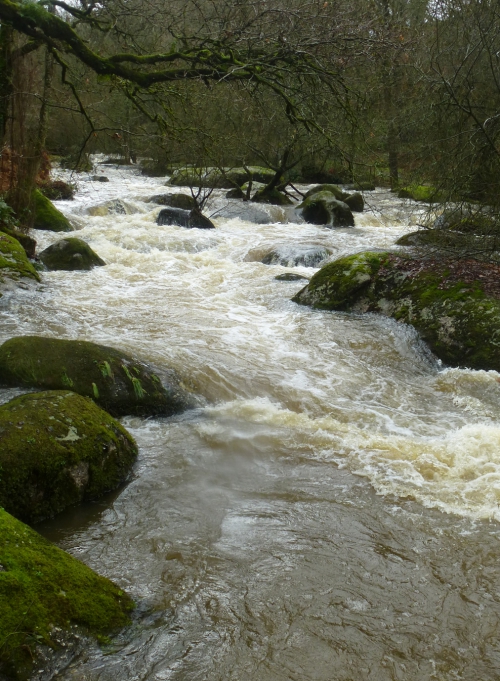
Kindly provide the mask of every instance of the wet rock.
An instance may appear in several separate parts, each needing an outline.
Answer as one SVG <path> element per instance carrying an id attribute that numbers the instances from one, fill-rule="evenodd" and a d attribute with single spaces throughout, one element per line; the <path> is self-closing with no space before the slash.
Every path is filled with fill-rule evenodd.
<path id="1" fill-rule="evenodd" d="M 251 200 L 258 203 L 264 203 L 281 206 L 288 205 L 292 205 L 293 203 L 291 199 L 283 193 L 276 189 L 268 190 L 264 188 L 263 190 L 257 191 L 254 195 Z"/>
<path id="2" fill-rule="evenodd" d="M 334 184 L 320 184 L 315 186 L 308 190 L 304 196 L 304 200 L 316 194 L 323 192 L 327 192 L 333 195 L 337 200 L 342 201 L 346 198 L 349 194 L 336 185 Z"/>
<path id="3" fill-rule="evenodd" d="M 298 207 L 303 219 L 307 222 L 314 224 L 332 227 L 354 226 L 354 218 L 348 205 L 342 201 L 336 199 L 334 195 L 329 191 L 324 190 L 306 197 Z"/>
<path id="4" fill-rule="evenodd" d="M 122 215 L 133 214 L 138 211 L 120 199 L 113 199 L 98 205 L 90 207 L 87 211 L 89 215 L 94 216 L 103 217 L 109 215 Z"/>
<path id="5" fill-rule="evenodd" d="M 498 235 L 500 232 L 500 220 L 498 215 L 491 214 L 484 208 L 480 206 L 464 205 L 447 209 L 433 221 L 432 229 L 440 231 L 445 230 L 467 234 L 472 234 L 484 236 L 493 235 Z"/>
<path id="6" fill-rule="evenodd" d="M 188 210 L 193 210 L 197 209 L 197 204 L 194 198 L 186 194 L 178 193 L 174 193 L 170 194 L 165 194 L 155 195 L 148 200 L 148 203 L 154 203 L 161 205 Z"/>
<path id="7" fill-rule="evenodd" d="M 115 584 L 96 573 L 80 561 L 53 545 L 29 527 L 0 508 L 0 561 L 3 567 L 0 582 L 0 639 L 2 643 L 0 650 L 0 677 L 8 679 L 32 679 L 38 670 L 49 672 L 45 678 L 54 678 L 58 669 L 49 665 L 59 663 L 57 649 L 78 652 L 88 640 L 82 634 L 102 637 L 128 624 L 130 620 L 129 613 L 133 606 L 131 599 Z M 78 624 L 78 632 L 73 628 Z"/>
<path id="8" fill-rule="evenodd" d="M 149 366 L 113 348 L 84 341 L 63 340 L 36 336 L 23 336 L 9 339 L 0 348 L 0 384 L 11 386 L 30 387 L 53 390 L 69 389 L 81 395 L 89 397 L 114 416 L 133 414 L 141 416 L 160 415 L 169 415 L 182 412 L 193 405 L 193 398 L 180 384 L 180 378 L 171 370 L 165 385 Z"/>
<path id="9" fill-rule="evenodd" d="M 38 273 L 30 262 L 23 247 L 17 239 L 3 232 L 0 232 L 0 283 L 3 283 L 7 280 L 18 280 L 22 278 L 27 278 L 39 281 L 40 278 Z"/>
<path id="10" fill-rule="evenodd" d="M 105 176 L 101 175 L 93 175 L 91 178 L 92 181 L 97 182 L 109 182 L 109 178 Z"/>
<path id="11" fill-rule="evenodd" d="M 73 200 L 76 189 L 76 185 L 74 184 L 65 182 L 61 180 L 49 180 L 39 185 L 39 189 L 45 197 L 52 201 L 57 200 Z"/>
<path id="12" fill-rule="evenodd" d="M 74 230 L 66 217 L 52 204 L 50 200 L 43 195 L 39 190 L 35 190 L 34 195 L 35 212 L 34 229 L 45 230 L 57 232 L 69 232 Z"/>
<path id="13" fill-rule="evenodd" d="M 469 262 L 464 269 L 456 260 L 429 259 L 418 260 L 385 252 L 366 252 L 343 258 L 328 264 L 313 276 L 308 285 L 293 298 L 295 302 L 321 309 L 363 312 L 378 312 L 414 326 L 437 356 L 449 365 L 500 371 L 500 346 L 490 340 L 500 336 L 500 300 L 487 293 L 487 279 L 479 280 L 476 272 L 484 272 L 486 264 Z M 472 269 L 472 277 L 467 271 Z"/>
<path id="14" fill-rule="evenodd" d="M 157 225 L 174 225 L 189 228 L 211 229 L 215 228 L 214 224 L 205 216 L 195 209 L 190 211 L 177 208 L 165 208 L 160 211 L 157 220 Z"/>
<path id="15" fill-rule="evenodd" d="M 11 229 L 5 226 L 0 225 L 0 231 L 15 239 L 20 243 L 24 250 L 28 258 L 33 259 L 35 256 L 37 243 L 35 239 L 25 234 L 14 229 Z"/>
<path id="16" fill-rule="evenodd" d="M 301 275 L 294 273 L 284 273 L 279 275 L 278 275 L 273 279 L 280 281 L 291 281 L 304 280 L 308 280 L 308 278 L 302 275 Z"/>
<path id="17" fill-rule="evenodd" d="M 133 439 L 118 422 L 89 399 L 68 391 L 47 391 L 20 396 L 0 407 L 0 428 L 2 436 L 0 459 L 2 474 L 0 481 L 0 506 L 17 518 L 27 522 L 35 522 L 59 513 L 67 507 L 88 499 L 94 499 L 115 488 L 125 480 L 137 455 L 137 447 Z"/>
<path id="18" fill-rule="evenodd" d="M 343 199 L 344 203 L 349 207 L 351 211 L 356 212 L 363 212 L 364 208 L 364 201 L 363 196 L 358 191 L 354 193 L 347 196 Z"/>
<path id="19" fill-rule="evenodd" d="M 53 244 L 40 253 L 39 257 L 48 270 L 64 270 L 68 271 L 83 270 L 90 270 L 97 266 L 103 266 L 106 264 L 90 247 L 85 241 L 77 238 L 65 238 Z"/>
<path id="20" fill-rule="evenodd" d="M 331 255 L 331 250 L 324 247 L 314 245 L 296 246 L 284 246 L 276 247 L 263 258 L 261 262 L 268 265 L 279 265 L 287 267 L 303 266 L 306 267 L 316 267 L 327 258 Z"/>

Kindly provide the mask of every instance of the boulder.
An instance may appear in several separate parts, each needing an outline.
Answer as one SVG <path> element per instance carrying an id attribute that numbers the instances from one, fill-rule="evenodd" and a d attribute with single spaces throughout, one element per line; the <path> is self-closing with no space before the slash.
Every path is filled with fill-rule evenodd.
<path id="1" fill-rule="evenodd" d="M 414 326 L 436 355 L 447 364 L 471 368 L 500 371 L 500 345 L 494 339 L 500 337 L 500 299 L 489 292 L 488 283 L 498 277 L 498 266 L 470 260 L 416 259 L 385 252 L 366 252 L 342 258 L 323 267 L 293 299 L 297 303 L 320 309 L 362 312 L 378 312 Z"/>
<path id="2" fill-rule="evenodd" d="M 465 234 L 472 234 L 484 236 L 493 235 L 498 235 L 500 232 L 500 221 L 499 216 L 488 212 L 487 210 L 481 207 L 467 205 L 463 205 L 453 208 L 447 209 L 439 216 L 435 220 L 432 226 L 434 230 L 448 230 Z"/>
<path id="3" fill-rule="evenodd" d="M 35 190 L 34 195 L 35 212 L 34 229 L 45 230 L 57 232 L 69 232 L 74 230 L 66 217 L 52 204 L 50 200 L 43 195 L 39 190 Z"/>
<path id="4" fill-rule="evenodd" d="M 88 214 L 92 216 L 103 217 L 109 215 L 122 215 L 133 214 L 138 211 L 120 199 L 112 199 L 101 204 L 90 207 L 87 211 Z"/>
<path id="5" fill-rule="evenodd" d="M 155 203 L 155 204 L 178 208 L 185 210 L 192 210 L 197 209 L 197 205 L 196 201 L 193 197 L 186 194 L 178 193 L 174 193 L 170 194 L 165 194 L 155 195 L 148 200 L 148 203 Z"/>
<path id="6" fill-rule="evenodd" d="M 58 649 L 78 652 L 84 641 L 69 629 L 75 625 L 81 627 L 80 633 L 100 637 L 110 634 L 129 623 L 133 602 L 117 585 L 96 573 L 80 561 L 53 545 L 29 527 L 0 508 L 0 639 L 0 677 L 7 679 L 23 680 L 34 677 L 36 670 L 45 669 L 44 679 L 57 677 Z"/>
<path id="7" fill-rule="evenodd" d="M 0 428 L 2 443 L 0 454 L 1 477 L 0 482 L 0 506 L 17 518 L 30 523 L 58 514 L 67 507 L 88 499 L 95 499 L 119 486 L 126 478 L 137 455 L 137 447 L 133 439 L 117 421 L 92 401 L 73 392 L 56 390 L 24 395 L 0 406 Z"/>
<path id="8" fill-rule="evenodd" d="M 179 413 L 192 406 L 193 399 L 180 385 L 180 378 L 171 370 L 165 386 L 149 366 L 113 348 L 85 341 L 64 340 L 34 336 L 13 337 L 0 346 L 0 384 L 10 386 L 31 387 L 49 390 L 69 389 L 81 395 L 92 398 L 97 404 L 115 416 L 131 414 L 142 416 L 159 415 L 168 415 Z"/>
<path id="9" fill-rule="evenodd" d="M 322 192 L 327 192 L 333 195 L 337 200 L 342 201 L 346 198 L 349 194 L 336 185 L 332 184 L 319 184 L 308 190 L 304 196 L 304 200 L 315 194 L 318 194 Z"/>
<path id="10" fill-rule="evenodd" d="M 337 200 L 331 192 L 325 190 L 306 197 L 298 207 L 304 220 L 309 223 L 334 227 L 354 226 L 354 218 L 350 208 L 343 201 Z"/>
<path id="11" fill-rule="evenodd" d="M 35 239 L 23 233 L 0 224 L 0 231 L 15 239 L 20 243 L 24 250 L 28 258 L 33 259 L 35 256 L 37 243 Z"/>
<path id="12" fill-rule="evenodd" d="M 280 281 L 291 281 L 304 280 L 308 280 L 308 278 L 302 275 L 287 272 L 276 276 L 275 275 L 274 279 Z"/>
<path id="13" fill-rule="evenodd" d="M 268 169 L 256 166 L 250 166 L 247 173 L 247 169 L 241 167 L 237 168 L 225 168 L 221 170 L 218 168 L 207 168 L 185 167 L 177 168 L 173 173 L 170 179 L 169 184 L 173 186 L 182 186 L 212 188 L 231 189 L 237 186 L 241 186 L 250 179 L 267 184 L 274 178 L 275 172 Z"/>
<path id="14" fill-rule="evenodd" d="M 284 205 L 292 205 L 293 203 L 291 199 L 283 193 L 275 189 L 269 190 L 265 188 L 264 189 L 257 191 L 252 198 L 252 202 L 283 206 Z"/>
<path id="15" fill-rule="evenodd" d="M 306 267 L 318 267 L 319 264 L 331 255 L 331 250 L 322 246 L 312 245 L 295 245 L 291 246 L 285 245 L 277 247 L 271 251 L 262 259 L 262 263 L 268 265 L 279 265 L 287 267 L 303 266 Z"/>
<path id="16" fill-rule="evenodd" d="M 90 247 L 85 241 L 77 238 L 65 238 L 53 244 L 41 252 L 39 256 L 42 262 L 48 270 L 63 270 L 67 271 L 84 270 L 90 270 L 97 266 L 103 266 L 106 264 Z"/>
<path id="17" fill-rule="evenodd" d="M 235 218 L 255 224 L 268 224 L 274 221 L 269 213 L 266 209 L 258 207 L 257 205 L 246 202 L 236 202 L 227 205 L 217 211 L 216 216 L 218 218 L 235 219 Z"/>
<path id="18" fill-rule="evenodd" d="M 178 208 L 172 208 L 168 207 L 161 210 L 156 221 L 158 225 L 174 225 L 182 227 L 191 228 L 211 229 L 215 228 L 214 224 L 205 216 L 197 210 L 193 210 L 189 211 Z"/>
<path id="19" fill-rule="evenodd" d="M 18 240 L 12 236 L 0 231 L 0 284 L 6 280 L 18 280 L 21 278 L 29 278 L 40 282 L 40 276 L 28 258 L 24 248 Z"/>
<path id="20" fill-rule="evenodd" d="M 364 208 L 364 201 L 363 196 L 358 192 L 353 193 L 347 196 L 343 199 L 344 203 L 349 207 L 352 212 L 363 212 Z"/>
<path id="21" fill-rule="evenodd" d="M 76 185 L 60 180 L 49 180 L 39 185 L 39 189 L 43 195 L 52 201 L 57 200 L 73 200 L 76 189 Z"/>

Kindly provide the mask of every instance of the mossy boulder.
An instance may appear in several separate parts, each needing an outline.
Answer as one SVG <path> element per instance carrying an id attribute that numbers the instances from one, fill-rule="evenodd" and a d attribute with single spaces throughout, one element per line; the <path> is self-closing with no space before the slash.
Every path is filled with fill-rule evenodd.
<path id="1" fill-rule="evenodd" d="M 60 180 L 47 180 L 47 181 L 39 185 L 39 189 L 42 194 L 51 201 L 58 200 L 72 200 L 76 191 L 76 186 L 77 185 Z"/>
<path id="2" fill-rule="evenodd" d="M 342 201 L 336 199 L 333 193 L 328 190 L 323 190 L 306 197 L 298 207 L 304 220 L 309 223 L 333 227 L 354 226 L 354 218 L 350 208 Z"/>
<path id="3" fill-rule="evenodd" d="M 283 193 L 276 189 L 271 189 L 271 190 L 264 188 L 264 189 L 257 191 L 254 195 L 251 200 L 257 203 L 264 203 L 268 204 L 281 206 L 288 205 L 292 205 L 293 203 L 291 199 Z"/>
<path id="4" fill-rule="evenodd" d="M 170 371 L 165 386 L 149 366 L 113 348 L 85 341 L 55 339 L 36 336 L 13 337 L 0 346 L 0 384 L 11 386 L 31 387 L 49 390 L 69 389 L 81 395 L 92 398 L 97 404 L 115 416 L 131 414 L 142 416 L 159 415 L 168 415 L 179 413 L 192 406 L 192 398 L 180 385 L 180 380 L 175 372 Z"/>
<path id="5" fill-rule="evenodd" d="M 174 193 L 170 194 L 162 194 L 151 197 L 147 202 L 177 208 L 190 211 L 197 208 L 197 204 L 194 198 L 186 194 L 178 193 Z"/>
<path id="6" fill-rule="evenodd" d="M 446 209 L 442 214 L 437 217 L 432 226 L 435 231 L 447 230 L 464 234 L 470 234 L 482 236 L 498 236 L 500 233 L 500 221 L 499 216 L 489 212 L 482 207 L 466 205 Z"/>
<path id="7" fill-rule="evenodd" d="M 32 672 L 41 666 L 39 661 L 46 650 L 56 650 L 63 642 L 60 630 L 67 630 L 70 625 L 80 625 L 87 634 L 102 638 L 130 622 L 129 614 L 133 607 L 131 599 L 116 585 L 109 580 L 99 575 L 78 560 L 50 543 L 29 527 L 0 508 L 0 672 L 3 677 L 23 681 L 31 676 Z"/>
<path id="8" fill-rule="evenodd" d="M 168 207 L 161 210 L 157 218 L 157 225 L 174 225 L 187 228 L 214 229 L 215 227 L 211 220 L 202 214 L 199 210 L 195 209 L 190 211 L 179 208 Z"/>
<path id="9" fill-rule="evenodd" d="M 87 213 L 92 216 L 97 217 L 102 217 L 110 215 L 124 215 L 138 213 L 137 209 L 120 199 L 113 199 L 89 208 L 88 207 Z"/>
<path id="10" fill-rule="evenodd" d="M 449 365 L 500 371 L 500 299 L 488 293 L 487 278 L 478 281 L 477 273 L 487 274 L 488 267 L 495 269 L 497 266 L 471 261 L 467 262 L 409 258 L 390 253 L 366 252 L 340 259 L 327 265 L 314 275 L 307 286 L 294 297 L 295 302 L 320 309 L 362 312 L 378 312 L 414 326 L 437 356 Z"/>
<path id="11" fill-rule="evenodd" d="M 137 448 L 133 439 L 117 421 L 89 399 L 68 391 L 47 391 L 39 393 L 30 393 L 14 399 L 0 407 L 0 506 L 20 520 L 34 522 L 56 515 L 67 507 L 88 499 L 94 499 L 119 486 L 126 478 L 137 455 Z"/>
<path id="12" fill-rule="evenodd" d="M 32 259 L 35 257 L 37 241 L 32 237 L 19 231 L 0 224 L 0 231 L 15 239 L 20 243 L 24 250 L 28 258 Z"/>
<path id="13" fill-rule="evenodd" d="M 247 170 L 241 167 L 220 169 L 211 167 L 207 168 L 187 167 L 176 168 L 173 173 L 170 179 L 169 184 L 173 186 L 182 186 L 212 188 L 230 189 L 237 186 L 241 186 L 250 179 L 267 184 L 274 178 L 275 172 L 271 170 L 257 166 L 249 166 Z"/>
<path id="14" fill-rule="evenodd" d="M 84 270 L 88 271 L 97 266 L 103 266 L 106 264 L 90 247 L 85 241 L 77 238 L 65 238 L 53 244 L 41 252 L 39 256 L 42 262 L 48 270 L 62 270 L 67 271 Z"/>
<path id="15" fill-rule="evenodd" d="M 333 195 L 337 200 L 342 201 L 348 196 L 348 193 L 342 190 L 341 188 L 334 184 L 330 184 L 320 184 L 315 186 L 308 190 L 304 196 L 304 200 L 316 194 L 323 192 L 327 192 Z"/>
<path id="16" fill-rule="evenodd" d="M 17 239 L 3 232 L 0 232 L 0 283 L 10 280 L 18 280 L 21 278 L 28 278 L 40 281 L 39 274 L 29 260 L 23 247 Z"/>
<path id="17" fill-rule="evenodd" d="M 53 205 L 49 199 L 42 194 L 39 190 L 35 190 L 34 194 L 35 214 L 35 218 L 33 228 L 41 230 L 45 230 L 57 232 L 69 232 L 74 230 L 67 218 Z"/>
<path id="18" fill-rule="evenodd" d="M 363 212 L 364 208 L 364 200 L 362 194 L 358 192 L 353 192 L 355 193 L 350 194 L 343 199 L 344 203 L 349 207 L 352 212 Z"/>
<path id="19" fill-rule="evenodd" d="M 286 281 L 286 282 L 302 280 L 308 280 L 308 277 L 294 273 L 290 273 L 289 272 L 278 275 L 273 278 L 278 281 Z"/>
<path id="20" fill-rule="evenodd" d="M 432 186 L 413 184 L 400 188 L 397 195 L 401 198 L 411 199 L 418 202 L 437 203 L 444 201 L 445 199 L 443 192 Z"/>

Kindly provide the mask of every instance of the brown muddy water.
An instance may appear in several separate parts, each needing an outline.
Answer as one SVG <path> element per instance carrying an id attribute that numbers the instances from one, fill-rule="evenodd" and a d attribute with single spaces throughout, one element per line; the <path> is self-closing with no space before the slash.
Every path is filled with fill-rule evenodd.
<path id="1" fill-rule="evenodd" d="M 321 246 L 331 249 L 331 258 L 364 249 L 389 247 L 417 219 L 403 203 L 380 190 L 366 195 L 370 209 L 356 218 L 356 228 L 335 230 L 295 223 L 293 214 L 272 208 L 267 225 L 215 215 L 216 230 L 208 232 L 154 224 L 160 208 L 143 200 L 161 191 L 161 181 L 137 176 L 131 170 L 105 169 L 112 182 L 102 185 L 82 179 L 76 201 L 58 204 L 108 265 L 88 273 L 45 273 L 42 287 L 22 290 L 1 300 L 0 340 L 26 333 L 99 341 L 133 353 L 161 368 L 175 367 L 203 398 L 198 409 L 170 419 L 122 419 L 139 443 L 140 453 L 130 483 L 104 501 L 75 509 L 37 528 L 53 541 L 126 589 L 139 604 L 132 625 L 102 649 L 92 645 L 57 677 L 65 681 L 491 681 L 500 679 L 500 386 L 498 373 L 447 369 L 432 356 L 411 329 L 381 317 L 312 311 L 289 301 L 305 282 L 276 282 L 275 275 L 293 271 L 311 277 L 314 268 L 266 266 L 258 260 L 274 247 Z M 117 196 L 125 201 L 127 214 L 88 215 L 88 209 Z M 225 207 L 222 191 L 212 202 L 209 212 Z M 59 237 L 42 232 L 42 247 Z M 1 391 L 3 401 L 13 392 Z"/>

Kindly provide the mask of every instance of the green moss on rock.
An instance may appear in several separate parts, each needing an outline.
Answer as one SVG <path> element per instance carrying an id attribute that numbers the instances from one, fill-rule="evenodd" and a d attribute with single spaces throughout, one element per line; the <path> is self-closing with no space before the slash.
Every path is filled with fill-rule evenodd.
<path id="1" fill-rule="evenodd" d="M 410 199 L 421 202 L 435 203 L 439 203 L 445 200 L 444 194 L 433 186 L 413 184 L 402 188 L 398 191 L 398 197 Z"/>
<path id="2" fill-rule="evenodd" d="M 257 191 L 253 197 L 252 196 L 252 201 L 258 203 L 263 203 L 282 206 L 285 205 L 290 205 L 293 203 L 291 199 L 277 189 L 268 190 L 264 188 L 263 190 Z"/>
<path id="3" fill-rule="evenodd" d="M 69 388 L 75 392 L 93 399 L 100 406 L 115 416 L 130 414 L 145 416 L 160 414 L 167 415 L 181 412 L 192 405 L 191 396 L 181 387 L 179 379 L 173 371 L 165 387 L 154 372 L 145 364 L 113 348 L 85 341 L 62 340 L 35 336 L 25 336 L 10 339 L 0 346 L 0 383 L 5 385 L 56 390 Z"/>
<path id="4" fill-rule="evenodd" d="M 30 676 L 37 658 L 37 646 L 43 645 L 58 648 L 57 628 L 67 629 L 72 623 L 85 628 L 89 634 L 100 637 L 128 624 L 130 612 L 133 606 L 131 599 L 111 581 L 97 574 L 84 564 L 50 543 L 33 530 L 0 508 L 0 671 L 10 678 L 25 679 Z"/>
<path id="5" fill-rule="evenodd" d="M 323 190 L 306 197 L 302 203 L 297 207 L 301 212 L 303 219 L 309 223 L 334 227 L 350 226 L 354 226 L 354 218 L 350 208 L 343 201 L 336 199 L 334 194 L 328 190 Z"/>
<path id="6" fill-rule="evenodd" d="M 30 262 L 23 247 L 17 239 L 3 232 L 0 232 L 0 282 L 6 279 L 12 279 L 17 280 L 20 278 L 29 278 L 40 282 L 40 278 L 38 273 Z"/>
<path id="7" fill-rule="evenodd" d="M 476 369 L 494 369 L 500 372 L 500 300 L 486 294 L 481 284 L 476 281 L 462 281 L 450 271 L 453 266 L 443 261 L 430 261 L 399 257 L 394 254 L 367 252 L 343 258 L 327 265 L 314 275 L 309 284 L 294 297 L 295 302 L 321 309 L 363 312 L 378 312 L 414 326 L 436 355 L 448 364 Z"/>
<path id="8" fill-rule="evenodd" d="M 34 229 L 47 230 L 57 232 L 69 232 L 74 230 L 66 217 L 52 204 L 50 200 L 43 195 L 39 190 L 35 190 L 35 218 Z"/>
<path id="9" fill-rule="evenodd" d="M 86 242 L 78 238 L 68 237 L 53 244 L 41 252 L 39 257 L 43 264 L 50 270 L 62 270 L 66 271 L 85 270 L 90 270 L 97 266 L 103 266 L 106 264 L 90 247 Z"/>
<path id="10" fill-rule="evenodd" d="M 94 499 L 115 488 L 125 480 L 137 455 L 137 447 L 132 437 L 117 421 L 89 399 L 68 391 L 48 391 L 20 396 L 0 407 L 0 506 L 22 521 L 33 522 L 52 516 L 85 499 Z"/>

